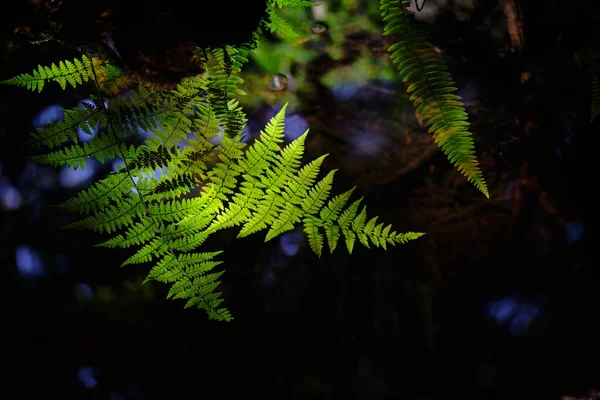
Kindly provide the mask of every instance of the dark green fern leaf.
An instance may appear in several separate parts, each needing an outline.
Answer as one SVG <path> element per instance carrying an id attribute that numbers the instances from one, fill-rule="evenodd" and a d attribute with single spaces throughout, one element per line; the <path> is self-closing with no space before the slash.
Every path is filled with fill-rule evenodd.
<path id="1" fill-rule="evenodd" d="M 178 194 L 184 194 L 184 189 L 187 194 L 188 188 L 198 186 L 198 181 L 195 176 L 191 173 L 185 173 L 176 175 L 172 178 L 165 179 L 158 183 L 155 188 L 153 192 L 155 194 L 160 194 L 168 192 L 172 192 L 178 190 L 178 189 L 183 191 Z"/>
<path id="2" fill-rule="evenodd" d="M 384 30 L 384 35 L 400 34 L 399 41 L 391 46 L 388 50 L 404 82 L 409 83 L 408 92 L 417 112 L 425 122 L 436 143 L 461 173 L 483 193 L 489 198 L 488 189 L 475 154 L 472 134 L 468 131 L 469 123 L 461 98 L 455 94 L 457 90 L 447 67 L 431 43 L 430 35 L 425 28 L 414 24 L 411 13 L 408 9 L 412 0 L 380 0 L 381 13 L 386 24 Z"/>
<path id="3" fill-rule="evenodd" d="M 148 150 L 147 148 L 143 148 L 135 158 L 127 164 L 126 170 L 145 169 L 152 169 L 159 168 L 171 161 L 173 157 L 177 153 L 175 149 L 169 150 L 164 146 L 160 146 L 155 150 Z"/>

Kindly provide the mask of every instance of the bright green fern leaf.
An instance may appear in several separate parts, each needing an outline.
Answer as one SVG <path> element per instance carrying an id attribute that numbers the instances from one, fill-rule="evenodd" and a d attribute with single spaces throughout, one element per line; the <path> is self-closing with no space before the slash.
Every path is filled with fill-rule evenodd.
<path id="1" fill-rule="evenodd" d="M 332 198 L 330 195 L 336 170 L 331 171 L 323 178 L 315 183 L 322 162 L 325 156 L 319 157 L 300 168 L 307 132 L 302 135 L 280 150 L 276 144 L 284 140 L 283 128 L 286 105 L 280 112 L 272 118 L 262 135 L 244 154 L 237 162 L 239 171 L 252 171 L 243 175 L 238 191 L 224 209 L 220 211 L 211 225 L 204 232 L 205 237 L 217 230 L 231 227 L 243 224 L 238 237 L 243 237 L 267 229 L 266 241 L 294 228 L 296 224 L 303 223 L 311 249 L 321 257 L 323 244 L 326 238 L 331 252 L 334 250 L 342 232 L 345 236 L 348 249 L 351 253 L 356 236 L 365 246 L 369 247 L 369 240 L 374 244 L 385 249 L 387 244 L 393 245 L 404 243 L 422 236 L 422 233 L 413 233 L 397 234 L 389 225 L 384 229 L 383 224 L 375 225 L 377 216 L 365 224 L 366 208 L 360 215 L 355 216 L 359 203 L 355 202 L 345 210 L 343 209 L 354 189 L 350 190 Z M 221 179 L 216 177 L 214 183 L 218 184 Z"/>
<path id="2" fill-rule="evenodd" d="M 61 61 L 58 65 L 54 64 L 50 66 L 38 66 L 38 69 L 33 70 L 32 74 L 22 74 L 10 79 L 0 82 L 1 83 L 23 87 L 29 90 L 41 92 L 47 82 L 54 81 L 58 83 L 64 90 L 68 84 L 75 87 L 88 81 L 92 76 L 92 62 L 99 67 L 101 62 L 97 59 L 90 59 L 84 55 L 81 59 L 76 59 L 72 62 L 68 61 Z"/>
<path id="3" fill-rule="evenodd" d="M 334 169 L 319 180 L 318 175 L 325 155 L 302 165 L 308 131 L 284 147 L 285 107 L 269 121 L 258 139 L 250 147 L 241 141 L 241 133 L 247 121 L 235 97 L 243 93 L 237 87 L 242 81 L 236 77 L 250 47 L 212 49 L 212 65 L 205 74 L 185 79 L 176 88 L 162 92 L 155 92 L 143 85 L 127 86 L 128 94 L 120 93 L 128 78 L 119 79 L 120 72 L 108 64 L 90 63 L 85 77 L 93 80 L 98 92 L 80 108 L 65 111 L 64 120 L 43 126 L 32 135 L 32 141 L 47 152 L 33 157 L 36 161 L 54 166 L 84 167 L 88 159 L 96 159 L 102 162 L 121 160 L 123 165 L 57 207 L 81 214 L 81 218 L 67 227 L 109 234 L 109 238 L 97 246 L 132 250 L 122 265 L 152 263 L 147 278 L 170 285 L 167 297 L 186 300 L 185 308 L 194 307 L 205 310 L 211 319 L 229 321 L 233 318 L 224 305 L 219 282 L 224 272 L 215 258 L 221 251 L 204 251 L 203 246 L 210 235 L 222 229 L 240 227 L 239 238 L 265 230 L 267 241 L 302 224 L 311 248 L 320 257 L 325 241 L 332 252 L 343 236 L 348 250 L 352 252 L 356 240 L 368 247 L 372 244 L 384 248 L 418 238 L 420 233 L 399 234 L 377 221 L 377 216 L 367 221 L 366 208 L 357 214 L 360 200 L 346 206 L 354 189 L 332 197 Z M 57 79 L 78 83 L 76 75 L 67 78 L 64 70 L 80 76 L 83 82 L 82 61 L 40 69 L 34 75 L 17 77 L 6 82 L 38 90 L 46 80 Z M 94 136 L 82 144 L 77 135 L 78 130 Z M 132 140 L 142 130 L 148 134 L 143 144 Z"/>

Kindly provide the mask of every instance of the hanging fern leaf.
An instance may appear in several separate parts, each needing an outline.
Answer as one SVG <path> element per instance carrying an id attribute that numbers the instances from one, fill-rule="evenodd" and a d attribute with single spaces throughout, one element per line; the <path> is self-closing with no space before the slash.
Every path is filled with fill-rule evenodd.
<path id="1" fill-rule="evenodd" d="M 436 143 L 463 175 L 485 195 L 489 197 L 487 186 L 475 155 L 472 134 L 468 131 L 469 123 L 461 98 L 455 94 L 457 90 L 447 67 L 434 49 L 428 32 L 422 27 L 414 24 L 409 9 L 412 0 L 381 0 L 380 5 L 385 24 L 384 35 L 400 34 L 400 40 L 388 48 L 391 57 L 404 81 L 409 83 L 408 92 L 417 112 L 425 122 Z"/>

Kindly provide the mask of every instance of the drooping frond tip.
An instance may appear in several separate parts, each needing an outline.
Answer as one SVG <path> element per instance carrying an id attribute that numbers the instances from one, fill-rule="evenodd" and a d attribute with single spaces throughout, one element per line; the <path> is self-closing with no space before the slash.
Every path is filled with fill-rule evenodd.
<path id="1" fill-rule="evenodd" d="M 423 27 L 415 25 L 411 19 L 411 13 L 408 9 L 412 0 L 381 0 L 380 6 L 383 19 L 385 23 L 384 35 L 399 34 L 401 39 L 387 49 L 403 80 L 409 84 L 407 91 L 411 94 L 410 101 L 416 106 L 416 111 L 424 121 L 435 142 L 463 175 L 489 199 L 489 192 L 475 155 L 473 138 L 469 128 L 468 117 L 460 97 L 456 93 L 457 89 L 447 67 L 431 43 L 429 34 Z"/>

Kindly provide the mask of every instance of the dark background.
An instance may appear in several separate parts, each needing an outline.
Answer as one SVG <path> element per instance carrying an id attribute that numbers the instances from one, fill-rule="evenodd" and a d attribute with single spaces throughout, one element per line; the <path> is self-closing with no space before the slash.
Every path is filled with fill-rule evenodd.
<path id="1" fill-rule="evenodd" d="M 391 222 L 400 231 L 426 231 L 427 237 L 389 250 L 357 248 L 351 257 L 341 250 L 318 259 L 308 247 L 300 231 L 284 239 L 298 244 L 297 254 L 286 255 L 287 242 L 273 241 L 264 245 L 262 235 L 235 241 L 235 232 L 223 232 L 206 243 L 207 248 L 224 250 L 224 293 L 235 320 L 230 323 L 209 322 L 201 311 L 182 310 L 183 303 L 164 300 L 167 287 L 151 283 L 139 286 L 149 266 L 118 267 L 128 253 L 92 247 L 104 237 L 60 229 L 74 218 L 48 206 L 74 196 L 82 184 L 69 187 L 68 173 L 32 164 L 24 158 L 32 153 L 22 143 L 47 105 L 74 107 L 87 96 L 85 89 L 66 91 L 49 87 L 40 96 L 15 87 L 0 86 L 0 189 L 1 235 L 0 260 L 4 273 L 4 332 L 5 392 L 13 392 L 17 398 L 163 399 L 211 396 L 262 398 L 356 398 L 360 399 L 529 398 L 559 399 L 566 395 L 583 397 L 600 388 L 600 368 L 598 270 L 592 263 L 590 248 L 594 227 L 589 223 L 596 181 L 592 137 L 599 133 L 600 118 L 590 124 L 591 92 L 590 69 L 585 54 L 597 47 L 595 2 L 480 1 L 464 11 L 470 16 L 462 21 L 455 16 L 464 3 L 448 1 L 445 6 L 430 0 L 425 6 L 440 9 L 431 28 L 436 45 L 442 48 L 472 118 L 479 159 L 491 189 L 489 201 L 462 179 L 421 129 L 390 160 L 381 148 L 369 156 L 351 151 L 342 139 L 367 122 L 386 135 L 389 121 L 380 115 L 394 109 L 393 96 L 401 96 L 405 88 L 394 82 L 371 82 L 340 101 L 318 79 L 337 63 L 352 63 L 354 49 L 384 40 L 376 33 L 348 38 L 341 62 L 320 55 L 307 66 L 307 83 L 316 89 L 310 95 L 299 91 L 300 105 L 294 113 L 311 127 L 308 148 L 311 158 L 330 151 L 325 168 L 339 168 L 337 191 L 358 184 L 356 195 L 365 195 L 370 214 Z M 30 44 L 27 35 L 29 2 L 21 2 L 21 9 L 4 15 L 1 80 L 65 58 L 74 58 L 74 51 L 54 43 Z M 280 105 L 277 101 L 248 109 L 251 131 L 257 131 Z M 510 10 L 517 11 L 521 37 L 511 34 Z M 505 27 L 500 39 L 493 39 L 488 20 Z M 111 167 L 97 165 L 96 178 Z M 138 42 L 120 44 L 122 48 L 135 49 Z"/>

